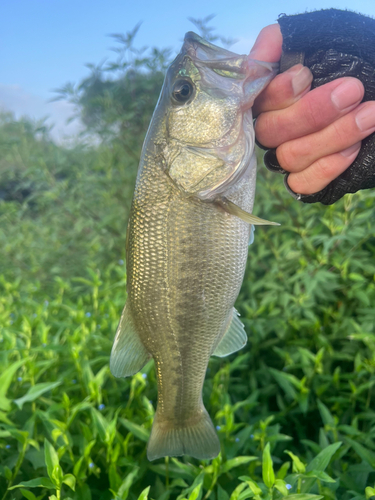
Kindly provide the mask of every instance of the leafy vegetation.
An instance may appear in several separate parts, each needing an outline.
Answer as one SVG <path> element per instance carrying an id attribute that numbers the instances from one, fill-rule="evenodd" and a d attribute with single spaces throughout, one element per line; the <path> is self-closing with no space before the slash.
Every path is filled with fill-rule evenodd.
<path id="1" fill-rule="evenodd" d="M 125 299 L 126 271 L 124 265 L 125 229 L 141 145 L 157 96 L 167 55 L 166 51 L 134 52 L 132 42 L 135 32 L 121 38 L 120 59 L 127 62 L 121 67 L 94 68 L 92 76 L 71 92 L 89 130 L 100 138 L 96 146 L 80 145 L 69 149 L 53 144 L 43 126 L 2 114 L 0 124 L 0 347 L 0 500 L 41 499 L 107 500 L 114 499 L 203 500 L 286 499 L 293 500 L 365 500 L 375 495 L 375 275 L 374 190 L 347 196 L 333 206 L 303 205 L 293 200 L 285 191 L 280 178 L 260 167 L 255 212 L 264 218 L 282 223 L 280 228 L 257 228 L 254 243 L 250 248 L 245 280 L 237 304 L 250 339 L 247 348 L 225 359 L 211 358 L 204 388 L 204 401 L 220 436 L 222 452 L 216 460 L 200 462 L 186 457 L 147 462 L 145 450 L 155 410 L 156 384 L 152 362 L 133 378 L 117 380 L 110 374 L 108 364 L 113 337 Z"/>

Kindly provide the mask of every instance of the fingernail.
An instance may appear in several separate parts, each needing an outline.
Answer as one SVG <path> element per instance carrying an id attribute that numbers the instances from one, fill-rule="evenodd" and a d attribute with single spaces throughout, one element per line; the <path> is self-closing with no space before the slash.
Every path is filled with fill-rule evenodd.
<path id="1" fill-rule="evenodd" d="M 313 79 L 313 76 L 311 72 L 308 67 L 301 66 L 303 67 L 294 70 L 294 71 L 298 70 L 292 79 L 292 85 L 294 96 L 297 96 L 303 92 L 311 83 Z"/>
<path id="2" fill-rule="evenodd" d="M 356 116 L 356 122 L 359 129 L 363 132 L 367 131 L 375 127 L 375 110 L 374 106 L 368 106 L 360 109 Z"/>
<path id="3" fill-rule="evenodd" d="M 361 144 L 361 142 L 358 142 L 350 147 L 342 151 L 341 150 L 341 155 L 345 157 L 349 157 L 355 153 L 357 153 L 360 148 Z"/>
<path id="4" fill-rule="evenodd" d="M 333 91 L 331 95 L 331 99 L 334 105 L 340 110 L 345 110 L 345 109 L 361 100 L 362 96 L 362 87 L 360 83 L 356 80 L 350 80 L 342 83 L 337 87 Z"/>

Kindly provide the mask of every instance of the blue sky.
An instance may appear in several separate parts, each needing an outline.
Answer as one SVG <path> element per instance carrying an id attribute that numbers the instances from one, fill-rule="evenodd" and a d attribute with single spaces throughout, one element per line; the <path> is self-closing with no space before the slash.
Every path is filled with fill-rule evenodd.
<path id="1" fill-rule="evenodd" d="M 66 127 L 65 122 L 73 111 L 65 102 L 47 103 L 54 95 L 52 90 L 69 81 L 78 82 L 89 73 L 84 63 L 96 63 L 113 56 L 109 49 L 114 44 L 108 35 L 112 33 L 124 33 L 130 30 L 141 20 L 142 24 L 136 39 L 136 46 L 170 47 L 178 52 L 185 31 L 195 30 L 188 17 L 203 18 L 212 13 L 217 14 L 212 24 L 222 36 L 237 38 L 239 42 L 230 49 L 240 53 L 248 52 L 261 28 L 276 21 L 280 13 L 293 14 L 309 10 L 334 7 L 353 10 L 375 17 L 375 0 L 271 0 L 265 1 L 239 0 L 164 0 L 160 1 L 140 0 L 4 0 L 0 6 L 0 108 L 14 111 L 17 116 L 28 115 L 36 119 L 49 115 L 49 123 L 55 122 L 54 137 L 61 137 L 65 134 L 73 133 L 77 124 Z"/>

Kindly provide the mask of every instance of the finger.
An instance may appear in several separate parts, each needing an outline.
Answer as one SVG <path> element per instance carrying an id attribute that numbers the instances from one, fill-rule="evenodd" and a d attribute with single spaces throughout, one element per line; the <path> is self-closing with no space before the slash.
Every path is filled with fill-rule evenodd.
<path id="1" fill-rule="evenodd" d="M 276 153 L 278 161 L 282 168 L 289 172 L 298 172 L 303 170 L 308 167 L 320 158 L 337 153 L 344 150 L 363 139 L 375 131 L 375 102 L 370 101 L 360 105 L 353 111 L 339 119 L 322 130 L 310 135 L 284 143 L 276 149 Z"/>
<path id="2" fill-rule="evenodd" d="M 362 99 L 364 94 L 363 84 L 355 78 L 345 77 L 328 83 L 309 92 L 296 102 L 285 109 L 263 113 L 256 119 L 255 130 L 258 141 L 266 147 L 274 148 L 285 142 L 319 131 L 327 126 L 356 107 Z"/>
<path id="3" fill-rule="evenodd" d="M 282 51 L 282 37 L 279 25 L 277 24 L 267 26 L 262 29 L 257 38 L 253 47 L 250 52 L 249 57 L 260 61 L 269 62 L 277 62 L 280 60 Z"/>
<path id="4" fill-rule="evenodd" d="M 308 195 L 316 193 L 322 190 L 331 182 L 335 179 L 351 165 L 360 151 L 361 142 L 358 142 L 346 150 L 319 159 L 306 169 L 300 172 L 290 174 L 287 181 L 288 185 L 295 193 Z"/>
<path id="5" fill-rule="evenodd" d="M 309 69 L 301 64 L 297 64 L 283 73 L 276 76 L 254 102 L 253 109 L 253 116 L 257 116 L 261 113 L 269 111 L 284 109 L 292 104 L 302 97 L 310 88 L 313 76 Z"/>

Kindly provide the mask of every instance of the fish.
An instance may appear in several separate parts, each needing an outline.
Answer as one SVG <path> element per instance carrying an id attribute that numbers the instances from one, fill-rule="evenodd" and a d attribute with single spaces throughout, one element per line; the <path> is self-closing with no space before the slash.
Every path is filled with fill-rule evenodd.
<path id="1" fill-rule="evenodd" d="M 180 52 L 167 70 L 165 80 L 143 145 L 126 235 L 127 298 L 116 333 L 110 360 L 110 370 L 115 377 L 128 377 L 134 375 L 153 357 L 155 365 L 158 389 L 157 407 L 147 448 L 147 456 L 150 461 L 163 457 L 187 455 L 199 459 L 212 459 L 220 453 L 220 442 L 202 399 L 202 389 L 209 360 L 212 355 L 224 357 L 244 347 L 248 338 L 234 305 L 243 280 L 252 225 L 274 224 L 252 215 L 256 177 L 253 121 L 251 108 L 255 98 L 277 73 L 277 65 L 250 59 L 214 45 L 192 32 L 187 32 Z"/>

